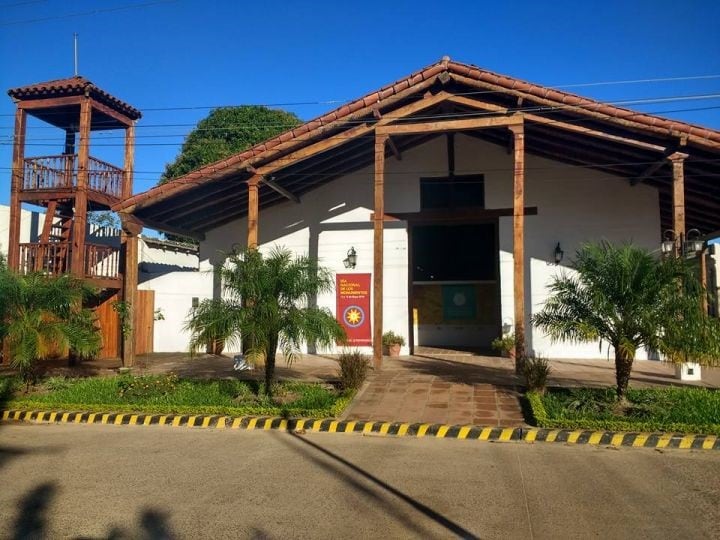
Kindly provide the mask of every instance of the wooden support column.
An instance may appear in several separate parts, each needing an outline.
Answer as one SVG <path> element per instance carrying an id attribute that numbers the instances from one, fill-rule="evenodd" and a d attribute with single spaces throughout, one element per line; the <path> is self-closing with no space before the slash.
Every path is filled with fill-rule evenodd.
<path id="1" fill-rule="evenodd" d="M 522 125 L 508 127 L 513 134 L 514 161 L 513 198 L 513 246 L 514 268 L 514 304 L 516 372 L 520 372 L 523 366 L 525 353 L 525 292 L 524 288 L 525 276 L 524 239 L 524 189 L 525 181 L 524 150 L 524 129 Z"/>
<path id="2" fill-rule="evenodd" d="M 91 121 L 91 102 L 86 98 L 81 102 L 80 113 L 79 148 L 77 174 L 77 184 L 75 193 L 72 241 L 71 268 L 71 273 L 75 276 L 80 278 L 84 277 L 85 243 L 87 216 L 87 198 L 89 171 L 89 141 Z"/>
<path id="3" fill-rule="evenodd" d="M 134 122 L 125 129 L 125 144 L 124 167 L 124 171 L 122 191 L 122 196 L 124 200 L 132 196 L 133 188 L 134 158 L 135 122 Z"/>
<path id="4" fill-rule="evenodd" d="M 247 235 L 247 245 L 248 249 L 258 247 L 258 226 L 259 204 L 259 182 L 262 178 L 254 175 L 248 182 L 248 209 L 247 224 L 248 228 Z"/>
<path id="5" fill-rule="evenodd" d="M 676 243 L 675 244 L 676 256 L 681 256 L 682 244 L 685 240 L 685 199 L 684 176 L 684 161 L 688 156 L 686 153 L 676 152 L 667 157 L 672 162 L 673 176 L 672 200 L 673 208 L 673 230 L 675 234 Z"/>
<path id="6" fill-rule="evenodd" d="M 125 320 L 120 322 L 127 330 L 121 333 L 122 354 L 122 364 L 126 367 L 132 367 L 135 362 L 135 339 L 136 335 L 135 322 L 135 315 L 138 296 L 138 272 L 139 260 L 138 237 L 142 230 L 142 225 L 131 218 L 127 218 L 121 215 L 122 234 L 121 238 L 122 252 L 123 282 L 122 299 L 127 308 Z"/>
<path id="7" fill-rule="evenodd" d="M 14 270 L 18 270 L 20 265 L 19 254 L 20 256 L 20 245 L 21 208 L 20 193 L 23 185 L 24 167 L 24 157 L 26 130 L 26 114 L 25 110 L 18 107 L 15 116 L 15 120 L 12 167 L 10 213 L 8 253 L 8 267 Z"/>
<path id="8" fill-rule="evenodd" d="M 373 277 L 373 361 L 375 369 L 381 369 L 383 354 L 382 344 L 383 324 L 383 262 L 384 240 L 384 184 L 385 148 L 388 137 L 387 135 L 376 135 L 375 141 L 374 174 L 374 213 L 373 220 L 374 224 Z"/>

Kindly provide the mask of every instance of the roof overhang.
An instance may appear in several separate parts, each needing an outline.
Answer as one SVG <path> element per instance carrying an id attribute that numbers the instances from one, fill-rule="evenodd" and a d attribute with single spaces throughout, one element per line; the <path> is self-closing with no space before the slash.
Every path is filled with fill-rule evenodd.
<path id="1" fill-rule="evenodd" d="M 132 214 L 150 227 L 195 237 L 247 214 L 247 181 L 260 177 L 260 208 L 299 198 L 315 187 L 373 163 L 375 133 L 393 133 L 387 152 L 400 156 L 403 152 L 440 134 L 416 127 L 435 118 L 457 118 L 458 131 L 499 145 L 508 146 L 508 118 L 521 118 L 526 130 L 525 145 L 528 153 L 625 177 L 632 184 L 644 183 L 659 189 L 663 227 L 669 229 L 672 213 L 671 193 L 672 173 L 668 157 L 679 150 L 688 155 L 685 165 L 687 227 L 707 231 L 720 229 L 720 131 L 619 108 L 445 59 L 414 74 L 256 146 L 123 201 L 114 210 Z M 472 129 L 458 120 L 486 119 L 488 124 L 496 122 L 499 128 Z"/>

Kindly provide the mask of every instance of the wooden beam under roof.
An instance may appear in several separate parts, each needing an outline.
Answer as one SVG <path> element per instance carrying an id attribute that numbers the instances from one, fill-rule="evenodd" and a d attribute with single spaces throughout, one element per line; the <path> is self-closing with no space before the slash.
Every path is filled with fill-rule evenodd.
<path id="1" fill-rule="evenodd" d="M 332 149 L 364 135 L 371 133 L 398 120 L 406 118 L 416 113 L 434 106 L 448 99 L 450 94 L 442 92 L 419 100 L 415 102 L 397 109 L 390 115 L 381 117 L 375 124 L 364 123 L 332 136 L 314 143 L 271 161 L 265 165 L 256 168 L 254 174 L 265 176 L 287 167 L 295 163 Z"/>
<path id="2" fill-rule="evenodd" d="M 157 222 L 151 218 L 147 218 L 141 215 L 135 214 L 131 214 L 141 221 L 144 226 L 154 229 L 191 238 L 200 241 L 205 240 L 205 235 L 203 233 L 179 227 L 163 222 Z"/>
<path id="3" fill-rule="evenodd" d="M 582 114 L 600 121 L 613 123 L 632 130 L 646 133 L 651 132 L 662 137 L 671 137 L 676 138 L 686 135 L 688 141 L 707 148 L 720 149 L 720 143 L 692 135 L 688 135 L 678 132 L 669 133 L 667 129 L 633 121 L 630 117 L 635 114 L 645 114 L 629 110 L 628 118 L 622 118 L 595 111 L 589 108 L 576 105 L 571 106 L 562 106 L 563 111 Z M 496 91 L 500 94 L 524 97 L 533 102 L 557 109 L 560 105 L 555 101 L 508 88 L 477 80 L 452 73 L 451 77 L 457 82 L 471 87 Z"/>
<path id="4" fill-rule="evenodd" d="M 642 141 L 632 138 L 615 135 L 578 125 L 530 113 L 523 113 L 523 115 L 527 121 L 547 125 L 551 125 L 560 129 L 570 131 L 584 135 L 600 138 L 633 146 L 647 150 L 662 152 L 666 152 L 666 147 Z M 508 113 L 508 109 L 500 106 L 464 96 L 451 96 L 448 101 L 466 106 L 491 112 L 502 113 Z"/>
<path id="5" fill-rule="evenodd" d="M 429 122 L 386 125 L 376 127 L 375 131 L 377 135 L 402 135 L 411 134 L 442 133 L 450 131 L 460 131 L 498 127 L 504 127 L 518 125 L 522 125 L 523 121 L 522 115 L 487 117 L 456 120 L 445 120 Z"/>

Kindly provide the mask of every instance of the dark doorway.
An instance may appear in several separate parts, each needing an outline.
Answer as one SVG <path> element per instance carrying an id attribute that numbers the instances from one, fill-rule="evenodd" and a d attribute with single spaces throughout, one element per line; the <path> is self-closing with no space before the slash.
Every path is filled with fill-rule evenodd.
<path id="1" fill-rule="evenodd" d="M 418 346 L 488 350 L 491 340 L 498 336 L 500 325 L 500 310 L 497 223 L 493 222 L 450 224 L 417 224 L 412 226 L 411 237 L 411 302 L 414 344 Z"/>

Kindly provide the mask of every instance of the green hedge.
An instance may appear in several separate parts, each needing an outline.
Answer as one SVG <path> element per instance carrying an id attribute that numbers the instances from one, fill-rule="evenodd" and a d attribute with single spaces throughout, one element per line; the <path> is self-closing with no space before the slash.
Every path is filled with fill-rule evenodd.
<path id="1" fill-rule="evenodd" d="M 716 435 L 720 436 L 720 423 L 715 422 L 699 424 L 676 422 L 666 422 L 654 420 L 646 420 L 614 419 L 585 417 L 575 418 L 554 418 L 549 415 L 544 403 L 544 396 L 536 392 L 527 392 L 526 398 L 536 425 L 543 428 L 596 430 L 603 431 L 661 432 Z"/>

